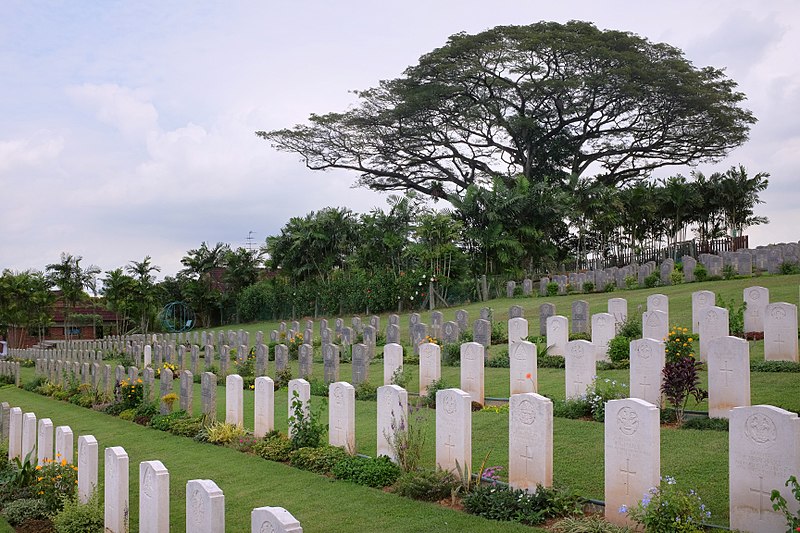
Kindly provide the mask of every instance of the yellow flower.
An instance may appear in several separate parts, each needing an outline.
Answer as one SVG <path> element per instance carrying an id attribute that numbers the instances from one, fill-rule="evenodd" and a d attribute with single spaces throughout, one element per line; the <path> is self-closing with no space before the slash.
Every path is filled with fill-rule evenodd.
<path id="1" fill-rule="evenodd" d="M 40 465 L 38 465 L 34 468 L 37 470 L 41 470 L 42 468 L 42 466 Z"/>

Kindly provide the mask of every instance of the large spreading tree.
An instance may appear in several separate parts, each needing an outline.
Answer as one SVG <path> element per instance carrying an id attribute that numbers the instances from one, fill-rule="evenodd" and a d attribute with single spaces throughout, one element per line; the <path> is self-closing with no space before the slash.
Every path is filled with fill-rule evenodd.
<path id="1" fill-rule="evenodd" d="M 308 123 L 288 129 L 255 132 L 278 149 L 299 154 L 309 168 L 319 170 L 338 168 L 358 172 L 358 184 L 377 190 L 416 190 L 435 199 L 462 198 L 470 185 L 491 188 L 500 180 L 510 189 L 520 175 L 531 183 L 554 183 L 568 188 L 571 180 L 588 174 L 608 186 L 648 177 L 655 168 L 717 161 L 745 141 L 755 117 L 740 105 L 745 97 L 722 71 L 712 67 L 696 68 L 678 48 L 622 31 L 601 30 L 588 22 L 572 21 L 565 24 L 545 22 L 524 26 L 500 26 L 475 35 L 461 33 L 451 36 L 445 45 L 423 56 L 399 78 L 381 82 L 377 87 L 357 93 L 358 103 L 350 111 L 311 116 Z"/>

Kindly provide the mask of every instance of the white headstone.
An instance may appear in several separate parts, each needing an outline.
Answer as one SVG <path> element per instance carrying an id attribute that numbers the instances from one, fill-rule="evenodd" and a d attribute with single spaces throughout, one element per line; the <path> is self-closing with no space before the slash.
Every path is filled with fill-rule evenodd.
<path id="1" fill-rule="evenodd" d="M 704 314 L 701 318 L 699 332 L 699 360 L 703 361 L 707 360 L 710 347 L 716 340 L 729 335 L 729 314 L 727 309 L 721 307 L 711 306 L 706 309 Z"/>
<path id="2" fill-rule="evenodd" d="M 461 389 L 472 397 L 472 401 L 484 404 L 484 348 L 480 343 L 472 342 L 461 344 L 460 352 L 460 377 Z"/>
<path id="3" fill-rule="evenodd" d="M 565 352 L 567 343 L 569 338 L 568 320 L 565 316 L 555 315 L 547 318 L 547 337 L 548 355 L 556 355 L 563 356 Z"/>
<path id="4" fill-rule="evenodd" d="M 667 296 L 662 294 L 654 294 L 647 297 L 647 311 L 661 311 L 665 313 L 669 318 L 669 300 Z"/>
<path id="5" fill-rule="evenodd" d="M 669 334 L 669 324 L 668 315 L 662 311 L 649 311 L 643 313 L 642 320 L 642 338 L 650 338 L 660 341 L 665 340 Z"/>
<path id="6" fill-rule="evenodd" d="M 342 447 L 351 454 L 356 452 L 355 444 L 355 388 L 347 382 L 336 382 L 329 385 L 329 445 Z"/>
<path id="7" fill-rule="evenodd" d="M 749 343 L 743 339 L 731 336 L 725 336 L 715 340 L 710 346 L 707 363 L 708 371 L 708 388 L 709 417 L 716 418 L 729 418 L 729 411 L 735 407 L 750 405 L 750 366 Z"/>
<path id="8" fill-rule="evenodd" d="M 9 412 L 9 460 L 13 460 L 15 458 L 23 459 L 22 452 L 22 438 L 23 416 L 21 408 L 17 407 L 12 407 Z"/>
<path id="9" fill-rule="evenodd" d="M 98 444 L 94 436 L 90 435 L 78 436 L 78 491 L 79 501 L 84 504 L 88 502 L 92 495 L 97 490 L 98 484 Z"/>
<path id="10" fill-rule="evenodd" d="M 581 340 L 569 341 L 565 351 L 565 390 L 567 399 L 585 397 L 587 387 L 590 385 L 596 375 L 596 363 L 594 346 L 589 341 Z"/>
<path id="11" fill-rule="evenodd" d="M 74 461 L 74 436 L 70 426 L 59 426 L 55 428 L 55 447 L 56 459 L 57 461 L 66 460 L 68 464 L 72 464 Z"/>
<path id="12" fill-rule="evenodd" d="M 710 307 L 715 306 L 715 293 L 704 290 L 702 291 L 697 291 L 692 293 L 692 333 L 699 333 L 701 317 L 705 315 L 705 311 Z"/>
<path id="13" fill-rule="evenodd" d="M 384 346 L 383 354 L 384 362 L 384 385 L 388 385 L 392 383 L 393 377 L 398 370 L 402 370 L 403 366 L 403 349 L 401 345 L 396 343 L 389 343 Z"/>
<path id="14" fill-rule="evenodd" d="M 516 394 L 534 392 L 538 391 L 537 356 L 537 348 L 534 343 L 527 341 L 521 341 L 510 344 L 510 351 L 509 355 L 510 363 L 510 383 L 511 395 Z"/>
<path id="15" fill-rule="evenodd" d="M 243 408 L 243 379 L 237 374 L 227 375 L 226 382 L 226 423 L 244 427 Z"/>
<path id="16" fill-rule="evenodd" d="M 170 508 L 169 473 L 165 466 L 158 460 L 140 462 L 139 474 L 139 533 L 169 533 L 170 527 L 169 514 Z"/>
<path id="17" fill-rule="evenodd" d="M 144 367 L 147 367 L 152 365 L 152 349 L 151 345 L 148 344 L 144 346 L 144 357 L 143 355 L 144 361 Z"/>
<path id="18" fill-rule="evenodd" d="M 274 430 L 274 381 L 270 378 L 266 376 L 262 376 L 255 379 L 254 390 L 254 436 L 257 438 L 262 438 L 268 433 Z"/>
<path id="19" fill-rule="evenodd" d="M 642 399 L 656 406 L 662 406 L 661 384 L 663 371 L 665 364 L 665 343 L 659 340 L 648 338 L 632 340 L 629 347 L 630 363 L 630 397 Z"/>
<path id="20" fill-rule="evenodd" d="M 613 316 L 616 324 L 615 330 L 618 330 L 618 327 L 627 320 L 628 311 L 627 306 L 627 300 L 623 298 L 612 298 L 608 300 L 608 313 Z"/>
<path id="21" fill-rule="evenodd" d="M 54 428 L 51 419 L 47 418 L 43 418 L 38 421 L 37 457 L 38 465 L 44 465 L 47 460 L 52 461 L 54 457 Z"/>
<path id="22" fill-rule="evenodd" d="M 764 321 L 764 346 L 765 360 L 781 360 L 798 362 L 798 335 L 797 306 L 787 303 L 780 302 L 767 305 Z"/>
<path id="23" fill-rule="evenodd" d="M 660 485 L 660 426 L 659 411 L 657 407 L 641 399 L 629 398 L 630 399 L 611 400 L 606 403 L 604 428 L 605 450 L 604 482 L 605 492 L 605 519 L 619 525 L 634 525 L 624 513 L 619 512 L 623 505 L 633 509 L 650 488 Z"/>
<path id="24" fill-rule="evenodd" d="M 104 515 L 105 533 L 128 533 L 129 503 L 129 458 L 123 447 L 106 447 L 104 457 L 104 500 L 105 506 Z"/>
<path id="25" fill-rule="evenodd" d="M 508 321 L 508 337 L 509 349 L 513 343 L 526 340 L 529 334 L 528 322 L 525 318 L 517 317 L 518 318 L 513 318 Z"/>
<path id="26" fill-rule="evenodd" d="M 291 420 L 294 415 L 294 408 L 293 404 L 295 400 L 300 402 L 304 413 L 308 414 L 310 411 L 310 385 L 305 379 L 292 379 L 288 385 L 288 409 L 289 423 L 287 433 L 290 438 L 292 435 L 292 425 Z M 297 393 L 297 397 L 295 399 L 295 392 Z"/>
<path id="27" fill-rule="evenodd" d="M 36 450 L 37 428 L 37 419 L 35 413 L 24 413 L 22 419 L 22 441 L 21 456 L 24 461 L 30 453 L 30 462 L 36 464 Z"/>
<path id="28" fill-rule="evenodd" d="M 471 439 L 471 396 L 460 389 L 443 389 L 436 392 L 436 464 L 438 468 L 453 472 L 457 472 L 457 465 L 463 470 L 468 467 L 471 471 L 472 460 Z"/>
<path id="29" fill-rule="evenodd" d="M 251 533 L 302 533 L 303 530 L 299 522 L 285 509 L 281 507 L 262 507 L 253 509 L 251 516 Z"/>
<path id="30" fill-rule="evenodd" d="M 763 287 L 758 286 L 754 286 L 743 289 L 743 300 L 745 304 L 744 317 L 744 330 L 746 333 L 753 332 L 764 332 L 764 317 L 766 312 L 766 308 L 769 303 L 769 290 Z"/>
<path id="31" fill-rule="evenodd" d="M 436 343 L 425 343 L 419 346 L 419 358 L 420 356 L 419 377 L 420 381 L 419 386 L 420 395 L 427 395 L 427 389 L 430 384 L 441 378 L 441 349 Z"/>
<path id="32" fill-rule="evenodd" d="M 395 450 L 392 444 L 396 430 L 407 429 L 408 419 L 408 395 L 406 390 L 397 385 L 385 385 L 377 389 L 377 455 L 384 455 L 397 462 Z"/>
<path id="33" fill-rule="evenodd" d="M 221 489 L 211 480 L 196 479 L 188 481 L 186 487 L 186 533 L 221 533 L 225 531 L 225 508 L 224 495 Z"/>
<path id="34" fill-rule="evenodd" d="M 729 449 L 729 496 L 730 528 L 753 533 L 784 533 L 787 529 L 786 520 L 783 514 L 773 510 L 770 495 L 772 490 L 779 490 L 795 513 L 797 509 L 794 496 L 785 485 L 790 475 L 797 475 L 800 470 L 800 420 L 796 414 L 767 404 L 750 407 L 736 407 L 730 412 Z"/>
<path id="35" fill-rule="evenodd" d="M 609 313 L 597 313 L 592 315 L 591 320 L 591 327 L 592 343 L 595 347 L 596 359 L 599 361 L 609 361 L 608 352 L 608 345 L 610 341 L 616 334 L 616 323 L 613 315 Z"/>
<path id="36" fill-rule="evenodd" d="M 550 399 L 535 393 L 512 394 L 509 400 L 509 484 L 514 488 L 534 492 L 538 483 L 547 487 L 552 486 L 553 476 L 553 405 Z"/>

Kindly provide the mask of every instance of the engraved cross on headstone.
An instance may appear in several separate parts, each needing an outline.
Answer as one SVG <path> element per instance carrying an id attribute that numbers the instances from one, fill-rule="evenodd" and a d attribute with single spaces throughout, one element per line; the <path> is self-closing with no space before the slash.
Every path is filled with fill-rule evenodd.
<path id="1" fill-rule="evenodd" d="M 763 516 L 762 515 L 765 510 L 764 505 L 764 497 L 765 495 L 768 499 L 771 495 L 771 491 L 765 491 L 763 488 L 763 476 L 759 476 L 759 488 L 749 488 L 750 492 L 758 494 L 759 500 L 759 520 L 762 520 Z"/>
<path id="2" fill-rule="evenodd" d="M 723 367 L 719 371 L 722 372 L 725 379 L 725 387 L 729 386 L 728 385 L 728 376 L 733 373 L 733 369 L 728 368 L 728 366 L 729 360 L 725 358 Z"/>
<path id="3" fill-rule="evenodd" d="M 642 380 L 639 384 L 642 388 L 643 389 L 643 393 L 642 393 L 645 397 L 647 394 L 647 390 L 652 384 L 648 383 L 648 376 L 645 374 Z"/>
<path id="4" fill-rule="evenodd" d="M 444 444 L 447 450 L 448 456 L 448 463 L 452 460 L 453 456 L 453 451 L 455 447 L 455 443 L 451 442 L 452 440 L 452 434 L 448 434 L 447 440 Z"/>
<path id="5" fill-rule="evenodd" d="M 624 483 L 626 488 L 626 495 L 630 495 L 629 491 L 630 487 L 629 484 L 630 480 L 630 476 L 636 474 L 636 472 L 631 470 L 629 464 L 630 459 L 626 457 L 626 465 L 624 468 L 620 468 L 620 473 L 624 475 L 625 479 Z"/>
<path id="6" fill-rule="evenodd" d="M 526 445 L 525 449 L 525 453 L 524 453 L 519 456 L 525 460 L 525 473 L 527 477 L 529 473 L 528 468 L 531 462 L 535 457 L 531 447 Z"/>
<path id="7" fill-rule="evenodd" d="M 576 380 L 572 383 L 574 384 L 574 388 L 575 394 L 579 395 L 583 395 L 585 393 L 586 389 L 584 381 Z"/>

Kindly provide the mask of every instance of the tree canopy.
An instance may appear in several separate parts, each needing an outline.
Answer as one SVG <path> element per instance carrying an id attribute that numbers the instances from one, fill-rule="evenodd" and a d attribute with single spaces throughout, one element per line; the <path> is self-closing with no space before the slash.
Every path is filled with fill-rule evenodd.
<path id="1" fill-rule="evenodd" d="M 310 116 L 309 123 L 282 130 L 255 132 L 279 150 L 297 153 L 311 170 L 348 169 L 359 173 L 358 184 L 377 190 L 415 190 L 438 200 L 463 196 L 470 185 L 490 188 L 500 179 L 510 189 L 520 175 L 532 183 L 560 183 L 592 172 L 603 185 L 614 185 L 649 176 L 658 167 L 716 161 L 746 141 L 755 116 L 740 106 L 745 97 L 723 71 L 712 67 L 696 68 L 678 48 L 627 32 L 597 29 L 592 23 L 573 21 L 563 24 L 548 21 L 524 26 L 500 26 L 475 35 L 455 34 L 443 46 L 423 56 L 399 78 L 380 82 L 376 88 L 356 92 L 359 101 L 350 111 Z"/>

